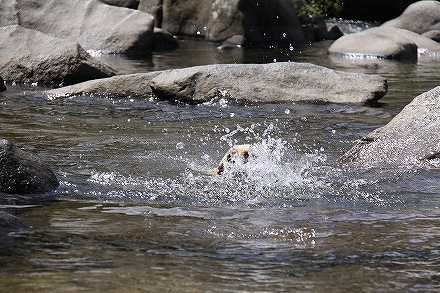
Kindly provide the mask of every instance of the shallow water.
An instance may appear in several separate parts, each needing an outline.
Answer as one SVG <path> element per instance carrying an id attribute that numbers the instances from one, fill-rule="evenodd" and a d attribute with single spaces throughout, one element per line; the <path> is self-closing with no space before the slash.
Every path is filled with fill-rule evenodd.
<path id="1" fill-rule="evenodd" d="M 332 58 L 325 53 L 326 42 L 299 49 L 218 50 L 215 45 L 184 38 L 179 50 L 157 53 L 145 60 L 108 56 L 98 57 L 124 73 L 148 71 L 216 63 L 280 62 L 285 61 L 308 62 L 346 71 L 383 75 L 389 80 L 389 92 L 376 107 L 329 104 L 239 104 L 224 100 L 216 100 L 203 105 L 176 104 L 152 99 L 117 99 L 83 96 L 60 100 L 48 100 L 40 96 L 38 87 L 9 86 L 9 91 L 0 94 L 1 136 L 42 157 L 58 175 L 61 185 L 55 192 L 38 199 L 4 195 L 0 201 L 0 208 L 16 215 L 34 229 L 1 239 L 0 266 L 0 292 L 270 292 L 437 292 L 440 288 L 440 171 L 438 166 L 368 166 L 361 170 L 352 170 L 338 163 L 338 158 L 359 139 L 391 120 L 415 96 L 438 85 L 439 60 L 433 57 L 421 57 L 418 61 L 400 62 Z M 209 176 L 193 170 L 214 168 L 229 146 L 238 143 L 251 143 L 256 156 L 246 165 L 238 163 L 222 176 Z"/>

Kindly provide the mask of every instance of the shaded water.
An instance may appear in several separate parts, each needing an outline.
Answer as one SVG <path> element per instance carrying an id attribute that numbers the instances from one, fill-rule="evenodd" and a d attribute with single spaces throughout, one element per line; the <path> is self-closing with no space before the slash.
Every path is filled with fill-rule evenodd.
<path id="1" fill-rule="evenodd" d="M 203 64 L 295 61 L 312 63 L 346 71 L 382 74 L 389 80 L 389 92 L 377 107 L 329 104 L 239 104 L 221 99 L 199 106 L 172 103 L 150 99 L 117 99 L 83 96 L 54 101 L 41 98 L 40 88 L 15 86 L 0 95 L 1 136 L 42 157 L 58 175 L 62 185 L 53 193 L 39 200 L 3 195 L 0 208 L 16 215 L 34 229 L 1 240 L 0 265 L 0 291 L 5 292 L 272 292 L 402 292 L 437 292 L 440 288 L 440 174 L 438 166 L 416 168 L 407 166 L 368 166 L 361 170 L 351 170 L 337 163 L 337 159 L 359 139 L 388 122 L 415 96 L 438 85 L 439 59 L 423 57 L 416 62 L 395 62 L 376 60 L 354 60 L 329 57 L 325 52 L 328 42 L 299 49 L 235 50 L 219 51 L 214 45 L 184 38 L 179 50 L 153 54 L 151 59 L 143 60 L 112 56 L 99 57 L 123 73 L 142 72 Z M 221 176 L 208 176 L 194 170 L 214 167 L 229 147 L 238 143 L 252 143 L 257 157 L 245 165 L 238 164 Z"/>

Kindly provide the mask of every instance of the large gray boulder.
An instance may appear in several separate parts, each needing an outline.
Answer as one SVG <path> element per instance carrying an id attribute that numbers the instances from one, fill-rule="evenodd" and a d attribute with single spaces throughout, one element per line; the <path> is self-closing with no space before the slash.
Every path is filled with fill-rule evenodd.
<path id="1" fill-rule="evenodd" d="M 389 21 L 385 22 L 382 26 L 389 27 L 393 27 L 405 29 L 419 34 L 423 34 L 430 31 L 435 30 L 440 30 L 440 2 L 436 1 L 419 1 L 415 3 L 408 6 L 406 10 L 398 17 Z"/>
<path id="2" fill-rule="evenodd" d="M 165 29 L 175 35 L 182 35 L 198 37 L 203 37 L 210 41 L 224 41 L 229 42 L 239 40 L 246 45 L 263 46 L 277 46 L 286 47 L 304 44 L 305 38 L 295 5 L 289 0 L 262 0 L 258 1 L 248 0 L 212 0 L 208 1 L 186 0 L 140 0 L 139 9 L 155 15 L 157 20 L 155 25 Z"/>
<path id="3" fill-rule="evenodd" d="M 123 76 L 116 76 L 111 78 L 93 81 L 54 90 L 48 92 L 52 97 L 65 96 L 87 93 L 110 95 L 137 95 L 144 96 L 153 93 L 161 99 L 177 100 L 190 103 L 202 103 L 218 98 L 234 99 L 239 101 L 262 102 L 277 102 L 312 101 L 342 103 L 369 103 L 380 99 L 387 91 L 387 81 L 380 76 L 341 72 L 311 64 L 290 62 L 292 63 L 253 64 L 223 64 L 202 66 Z"/>
<path id="4" fill-rule="evenodd" d="M 81 82 L 92 79 L 107 77 L 114 75 L 115 71 L 108 66 L 94 59 L 78 44 L 67 40 L 49 36 L 37 31 L 28 29 L 15 25 L 0 27 L 0 75 L 6 80 L 20 82 L 34 82 L 46 84 L 62 84 L 66 85 Z"/>
<path id="5" fill-rule="evenodd" d="M 225 97 L 238 100 L 256 102 L 276 102 L 313 101 L 343 103 L 367 103 L 375 101 L 384 96 L 387 90 L 387 84 L 383 77 L 368 75 L 342 72 L 311 64 L 303 63 L 287 62 L 283 63 L 257 64 L 235 64 L 202 66 L 166 71 L 160 74 L 151 80 L 151 86 L 155 94 L 161 97 L 166 97 L 192 103 L 206 102 L 218 97 Z"/>
<path id="6" fill-rule="evenodd" d="M 13 194 L 37 194 L 46 193 L 51 191 L 58 187 L 59 183 L 55 175 L 48 166 L 35 156 L 18 148 L 6 139 L 0 139 L 0 193 Z"/>
<path id="7" fill-rule="evenodd" d="M 366 57 L 374 57 L 390 59 L 396 59 L 417 58 L 419 52 L 440 52 L 440 45 L 436 42 L 428 38 L 407 30 L 390 27 L 374 27 L 358 33 L 348 34 L 336 40 L 328 49 L 329 53 L 343 56 Z"/>
<path id="8" fill-rule="evenodd" d="M 44 33 L 44 34 L 77 42 L 85 49 L 110 53 L 145 53 L 151 51 L 154 19 L 151 15 L 140 11 L 108 5 L 96 0 L 1 0 L 0 5 L 0 26 L 11 25 L 18 25 Z"/>
<path id="9" fill-rule="evenodd" d="M 406 165 L 435 162 L 440 167 L 440 86 L 433 89 L 418 96 L 409 104 L 394 118 L 386 125 L 374 131 L 360 141 L 349 151 L 343 156 L 342 160 L 358 166 L 381 166 L 388 164 Z"/>

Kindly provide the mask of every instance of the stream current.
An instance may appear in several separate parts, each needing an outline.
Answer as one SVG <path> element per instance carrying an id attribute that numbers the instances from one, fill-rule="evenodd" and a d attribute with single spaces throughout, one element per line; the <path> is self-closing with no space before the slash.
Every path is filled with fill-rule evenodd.
<path id="1" fill-rule="evenodd" d="M 369 132 L 386 124 L 416 96 L 439 85 L 439 58 L 423 56 L 416 61 L 400 62 L 381 60 L 333 58 L 325 53 L 329 43 L 325 42 L 299 49 L 238 49 L 219 51 L 215 45 L 192 39 L 181 39 L 181 48 L 167 52 L 154 52 L 150 59 L 139 59 L 109 55 L 97 57 L 124 73 L 144 72 L 206 64 L 227 63 L 308 62 L 339 70 L 383 75 L 389 82 L 389 93 L 375 106 L 303 103 L 269 104 L 244 104 L 218 99 L 202 105 L 189 105 L 146 98 L 81 96 L 65 99 L 52 100 L 42 97 L 40 87 L 8 85 L 8 91 L 0 94 L 1 136 L 42 158 L 56 173 L 62 185 L 55 191 L 38 199 L 2 194 L 0 209 L 16 215 L 34 229 L 2 238 L 0 256 L 0 292 L 380 292 L 438 292 L 440 285 L 440 172 L 439 166 L 368 166 L 355 170 L 339 164 L 337 159 Z M 221 176 L 209 176 L 193 170 L 214 168 L 231 145 L 250 143 L 257 156 L 244 165 L 236 164 Z"/>

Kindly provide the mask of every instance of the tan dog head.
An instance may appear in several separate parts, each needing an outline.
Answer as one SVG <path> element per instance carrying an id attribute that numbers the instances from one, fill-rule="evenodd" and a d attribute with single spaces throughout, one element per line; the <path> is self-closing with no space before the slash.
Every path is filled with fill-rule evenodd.
<path id="1" fill-rule="evenodd" d="M 220 175 L 224 170 L 227 165 L 231 163 L 234 163 L 236 159 L 240 159 L 243 163 L 247 163 L 248 162 L 250 146 L 249 144 L 246 144 L 242 145 L 237 145 L 232 147 L 224 156 L 217 168 L 217 174 Z"/>

